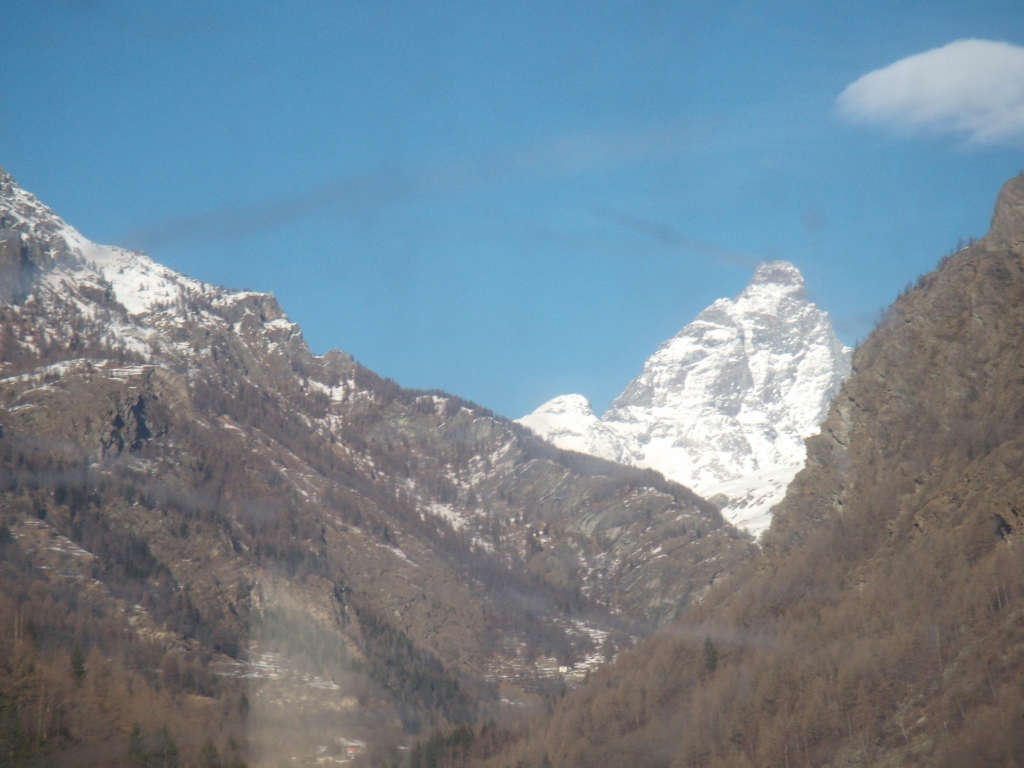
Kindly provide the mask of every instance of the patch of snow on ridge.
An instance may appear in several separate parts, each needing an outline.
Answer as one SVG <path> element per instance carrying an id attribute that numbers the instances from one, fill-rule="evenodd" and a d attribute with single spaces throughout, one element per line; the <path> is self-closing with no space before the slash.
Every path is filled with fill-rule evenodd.
<path id="1" fill-rule="evenodd" d="M 851 351 L 836 338 L 828 316 L 807 299 L 802 274 L 787 261 L 761 263 L 749 284 L 735 300 L 718 299 L 647 360 L 641 373 L 598 419 L 583 396 L 571 395 L 553 399 L 519 421 L 561 448 L 586 452 L 603 458 L 657 470 L 718 504 L 729 521 L 757 535 L 769 526 L 772 507 L 783 498 L 787 486 L 806 459 L 804 439 L 816 433 L 834 396 L 849 373 Z"/>
<path id="2" fill-rule="evenodd" d="M 100 247 L 98 253 L 92 259 L 98 268 L 101 275 L 112 287 L 115 299 L 132 315 L 147 313 L 175 303 L 183 297 L 185 286 L 198 293 L 200 284 L 158 264 L 145 255 L 113 247 Z"/>

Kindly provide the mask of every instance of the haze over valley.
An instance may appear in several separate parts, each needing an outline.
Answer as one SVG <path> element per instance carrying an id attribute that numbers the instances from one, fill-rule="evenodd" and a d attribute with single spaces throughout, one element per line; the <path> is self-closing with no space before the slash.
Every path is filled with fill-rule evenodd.
<path id="1" fill-rule="evenodd" d="M 1024 766 L 1024 110 L 1024 10 L 1004 0 L 919 6 L 867 2 L 843 9 L 790 2 L 497 5 L 415 3 L 208 4 L 15 3 L 0 31 L 0 369 L 0 768 L 622 768 Z"/>

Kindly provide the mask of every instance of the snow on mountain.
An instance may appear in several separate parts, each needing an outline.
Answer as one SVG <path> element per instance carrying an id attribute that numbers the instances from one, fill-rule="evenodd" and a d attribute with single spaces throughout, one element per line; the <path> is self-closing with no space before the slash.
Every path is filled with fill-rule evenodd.
<path id="1" fill-rule="evenodd" d="M 282 586 L 287 611 L 305 611 L 336 647 L 364 649 L 365 636 L 346 639 L 346 601 L 362 598 L 399 631 L 478 687 L 493 683 L 512 699 L 583 678 L 590 665 L 702 597 L 713 581 L 736 571 L 754 551 L 711 506 L 675 484 L 625 469 L 609 481 L 602 462 L 579 462 L 457 396 L 401 389 L 336 350 L 315 357 L 271 295 L 215 288 L 166 269 L 142 253 L 91 243 L 0 169 L 0 424 L 6 446 L 29 445 L 71 467 L 76 460 L 112 489 L 143 488 L 154 504 L 135 504 L 118 490 L 96 510 L 149 545 L 203 612 L 234 603 L 262 610 L 274 598 L 267 575 Z M 261 642 L 240 619 L 235 646 L 257 659 Z M 596 418 L 585 403 L 570 398 L 551 419 Z M 374 715 L 374 722 L 398 722 L 396 715 Z M 576 668 L 558 671 L 571 658 Z"/>
<path id="2" fill-rule="evenodd" d="M 143 314 L 179 301 L 186 291 L 201 292 L 201 284 L 158 264 L 144 254 L 112 246 L 99 245 L 88 240 L 30 193 L 15 184 L 8 178 L 0 180 L 4 187 L 6 202 L 5 211 L 11 220 L 7 224 L 12 229 L 25 235 L 34 235 L 45 241 L 53 252 L 66 256 L 65 265 L 79 279 L 90 276 L 89 271 L 111 285 L 113 294 L 112 298 L 124 307 L 130 315 Z"/>
<path id="3" fill-rule="evenodd" d="M 827 314 L 808 301 L 801 272 L 787 261 L 761 263 L 748 286 L 735 300 L 719 299 L 670 340 L 666 341 L 646 362 L 642 370 L 599 420 L 581 395 L 559 396 L 518 421 L 558 446 L 641 467 L 654 468 L 719 504 L 729 521 L 758 535 L 769 526 L 772 507 L 780 501 L 790 480 L 803 465 L 806 455 L 803 439 L 816 433 L 830 402 L 849 373 L 851 350 L 837 340 Z"/>
<path id="4" fill-rule="evenodd" d="M 594 413 L 588 400 L 581 395 L 573 394 L 555 397 L 530 414 L 519 421 L 561 448 L 611 459 L 623 463 L 628 463 L 629 452 L 623 449 L 622 441 L 614 428 L 601 421 Z"/>
<path id="5" fill-rule="evenodd" d="M 266 350 L 273 351 L 278 343 L 301 337 L 299 329 L 286 318 L 269 295 L 227 289 L 202 283 L 161 265 L 142 252 L 91 242 L 0 168 L 0 264 L 13 268 L 0 287 L 0 300 L 15 300 L 9 311 L 25 325 L 15 342 L 29 354 L 36 355 L 86 330 L 103 350 L 119 352 L 138 364 L 152 361 L 155 349 L 177 356 L 186 367 L 191 368 L 196 357 L 186 331 L 197 324 L 238 325 L 241 316 L 260 314 L 264 319 L 257 334 Z"/>

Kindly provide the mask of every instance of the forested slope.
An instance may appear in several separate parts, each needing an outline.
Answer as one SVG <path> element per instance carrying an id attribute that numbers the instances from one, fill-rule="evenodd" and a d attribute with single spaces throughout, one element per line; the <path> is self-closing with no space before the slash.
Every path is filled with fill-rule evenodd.
<path id="1" fill-rule="evenodd" d="M 752 543 L 725 523 L 715 507 L 659 475 L 557 450 L 505 419 L 447 393 L 408 391 L 360 366 L 342 352 L 314 355 L 271 295 L 213 287 L 182 276 L 137 253 L 91 243 L 0 170 L 0 765 L 158 765 L 213 760 L 298 765 L 364 748 L 358 759 L 392 764 L 399 747 L 436 725 L 464 723 L 534 709 L 698 598 L 752 554 Z"/>
<path id="2" fill-rule="evenodd" d="M 949 257 L 900 296 L 853 358 L 853 375 L 835 402 L 820 435 L 809 440 L 809 460 L 778 509 L 761 556 L 749 563 L 745 575 L 710 592 L 708 599 L 561 701 L 551 717 L 536 721 L 529 735 L 488 762 L 506 766 L 916 766 L 1024 765 L 1024 389 L 1024 175 L 1008 182 L 1000 194 L 988 236 Z"/>

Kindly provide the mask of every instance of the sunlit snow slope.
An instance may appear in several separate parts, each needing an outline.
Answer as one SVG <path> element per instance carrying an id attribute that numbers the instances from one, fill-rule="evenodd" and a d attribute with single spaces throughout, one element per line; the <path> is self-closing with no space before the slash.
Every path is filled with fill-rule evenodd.
<path id="1" fill-rule="evenodd" d="M 761 263 L 747 288 L 734 300 L 718 299 L 646 361 L 642 372 L 598 419 L 582 395 L 559 396 L 519 421 L 560 447 L 657 470 L 719 504 L 728 520 L 758 535 L 769 526 L 771 510 L 805 460 L 804 438 L 816 433 L 831 401 L 849 372 L 851 351 L 836 338 L 828 316 L 807 299 L 802 274 L 787 261 Z"/>

